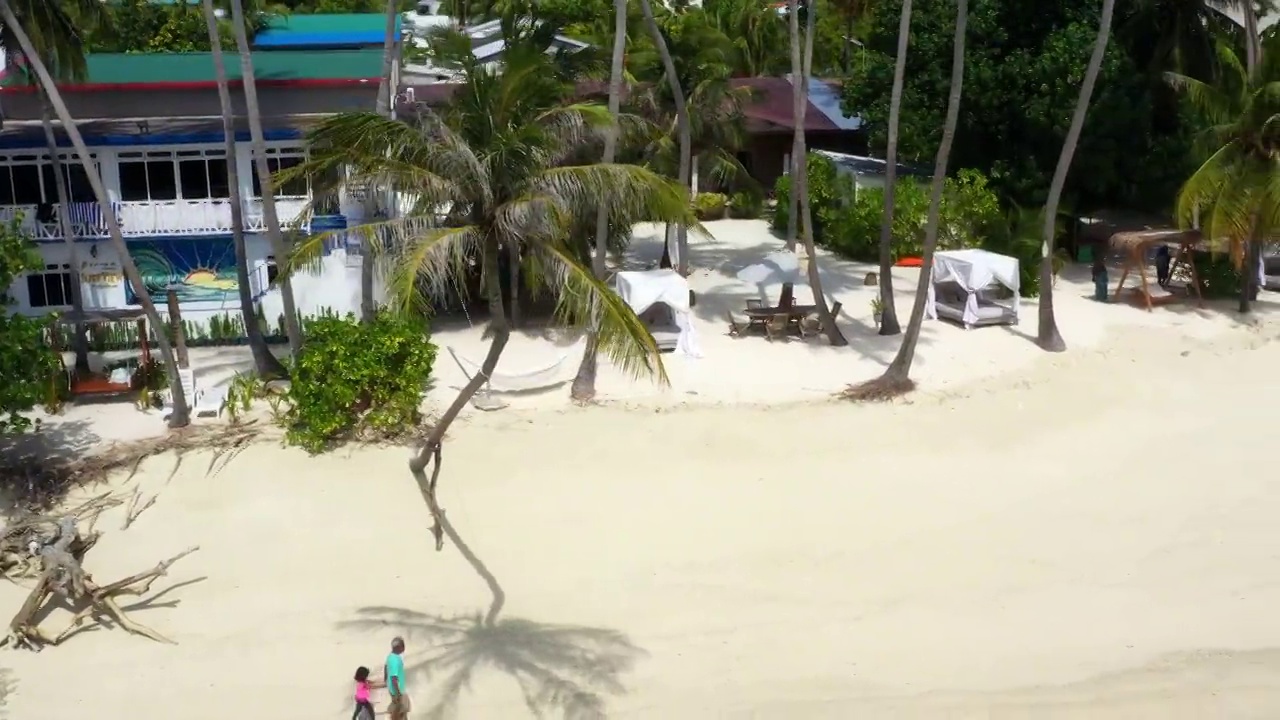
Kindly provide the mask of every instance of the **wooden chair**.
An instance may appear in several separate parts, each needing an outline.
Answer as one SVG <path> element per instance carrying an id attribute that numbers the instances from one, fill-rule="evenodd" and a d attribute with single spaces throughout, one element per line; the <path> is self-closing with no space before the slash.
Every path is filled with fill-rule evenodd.
<path id="1" fill-rule="evenodd" d="M 729 325 L 729 336 L 739 338 L 744 336 L 747 332 L 751 324 L 749 320 L 740 323 L 734 316 L 732 311 L 726 311 L 726 315 Z"/>
<path id="2" fill-rule="evenodd" d="M 764 323 L 767 339 L 771 342 L 777 338 L 781 338 L 785 339 L 788 335 L 792 320 L 790 315 L 786 313 L 779 313 L 770 316 Z"/>
<path id="3" fill-rule="evenodd" d="M 820 319 L 816 311 L 801 320 L 799 324 L 801 333 L 801 337 L 806 339 L 821 334 L 822 330 Z M 838 318 L 842 305 L 839 301 L 835 301 L 830 308 L 833 318 Z"/>

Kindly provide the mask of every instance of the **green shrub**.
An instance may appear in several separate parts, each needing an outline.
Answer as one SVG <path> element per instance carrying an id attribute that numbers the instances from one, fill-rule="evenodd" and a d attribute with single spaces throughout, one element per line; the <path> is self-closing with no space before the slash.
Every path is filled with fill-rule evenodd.
<path id="1" fill-rule="evenodd" d="M 822 210 L 831 208 L 848 195 L 852 188 L 852 183 L 848 177 L 839 173 L 834 163 L 824 156 L 810 153 L 807 158 L 807 172 L 810 206 L 814 221 L 814 236 L 816 242 L 823 242 L 825 229 L 822 217 Z M 791 176 L 783 175 L 775 183 L 775 193 L 776 205 L 771 225 L 776 232 L 785 233 L 789 224 Z M 798 227 L 799 232 L 803 232 L 803 227 Z"/>
<path id="2" fill-rule="evenodd" d="M 1234 262 L 1227 253 L 1214 253 L 1199 251 L 1193 255 L 1202 297 L 1213 299 L 1238 298 L 1241 287 L 1241 274 Z"/>
<path id="3" fill-rule="evenodd" d="M 775 205 L 771 222 L 772 229 L 779 233 L 785 233 L 789 224 L 790 212 L 789 200 L 790 196 L 790 177 L 785 175 L 778 178 L 775 184 L 774 191 Z"/>
<path id="4" fill-rule="evenodd" d="M 740 219 L 757 219 L 763 214 L 764 206 L 764 199 L 761 193 L 755 189 L 738 191 L 730 199 L 728 213 L 730 217 Z"/>
<path id="5" fill-rule="evenodd" d="M 848 177 L 838 177 L 834 184 L 835 199 L 816 209 L 818 220 L 814 223 L 822 228 L 825 243 L 841 255 L 863 261 L 876 261 L 879 255 L 879 238 L 884 209 L 884 191 L 880 188 L 855 188 Z M 980 173 L 965 170 L 945 181 L 939 221 L 938 248 L 943 250 L 981 246 L 991 234 L 1004 231 L 1004 219 L 997 196 Z M 928 216 L 930 181 L 905 177 L 896 184 L 892 250 L 894 259 L 922 255 Z"/>
<path id="6" fill-rule="evenodd" d="M 725 217 L 728 199 L 723 193 L 702 192 L 695 196 L 692 202 L 694 211 L 697 218 L 704 221 L 717 220 Z"/>
<path id="7" fill-rule="evenodd" d="M 359 324 L 352 314 L 342 319 L 330 316 L 311 319 L 306 322 L 307 343 L 294 362 L 288 396 L 292 406 L 285 415 L 288 442 L 317 454 L 339 441 L 353 437 L 385 438 L 397 436 L 415 427 L 420 419 L 419 408 L 438 350 L 431 342 L 422 323 L 383 312 L 370 324 Z"/>

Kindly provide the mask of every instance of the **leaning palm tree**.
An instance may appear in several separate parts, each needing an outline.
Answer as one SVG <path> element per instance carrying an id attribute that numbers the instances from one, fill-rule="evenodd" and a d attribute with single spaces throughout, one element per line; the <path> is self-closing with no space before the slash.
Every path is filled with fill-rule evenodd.
<path id="1" fill-rule="evenodd" d="M 233 243 L 236 257 L 237 281 L 243 322 L 258 376 L 264 378 L 277 378 L 286 375 L 284 367 L 267 346 L 265 335 L 256 315 L 249 274 L 244 232 L 244 206 L 238 179 L 239 175 L 236 148 L 234 115 L 218 24 L 212 0 L 203 0 L 202 5 L 209 38 L 221 110 L 227 169 Z"/>
<path id="2" fill-rule="evenodd" d="M 1050 352 L 1062 352 L 1067 348 L 1056 324 L 1053 302 L 1053 287 L 1055 259 L 1054 245 L 1057 226 L 1057 211 L 1067 176 L 1089 107 L 1092 93 L 1105 55 L 1113 16 L 1115 0 L 1103 0 L 1098 32 L 1092 54 L 1083 79 L 1078 99 L 1048 193 L 1043 216 L 1043 236 L 1039 288 L 1040 294 L 1037 345 Z"/>
<path id="3" fill-rule="evenodd" d="M 661 60 L 666 81 L 673 98 L 676 114 L 677 135 L 679 142 L 678 180 L 682 188 L 690 187 L 692 159 L 692 135 L 685 94 L 680 82 L 679 75 L 665 38 L 653 12 L 651 0 L 641 0 L 641 8 L 650 38 Z M 688 256 L 687 229 L 685 225 L 676 226 L 677 271 L 683 276 L 688 274 Z"/>
<path id="4" fill-rule="evenodd" d="M 953 144 L 961 101 L 964 74 L 968 0 L 958 0 L 953 48 L 953 61 L 949 98 L 940 145 L 936 156 L 920 270 L 912 312 L 900 348 L 887 369 L 880 377 L 847 390 L 845 396 L 852 399 L 867 400 L 883 400 L 908 392 L 914 388 L 910 373 L 925 314 L 929 286 L 932 281 L 932 269 L 940 227 L 940 213 L 950 153 Z"/>
<path id="5" fill-rule="evenodd" d="M 842 335 L 826 302 L 825 294 L 822 289 L 818 268 L 811 207 L 809 200 L 807 183 L 806 140 L 804 127 L 807 105 L 808 72 L 811 68 L 812 48 L 816 14 L 811 6 L 806 12 L 807 20 L 805 62 L 802 58 L 799 25 L 799 3 L 795 0 L 789 0 L 789 22 L 793 96 L 793 144 L 792 157 L 796 159 L 793 165 L 793 194 L 796 199 L 795 205 L 803 215 L 801 232 L 808 260 L 807 267 L 808 279 L 818 311 L 821 326 L 832 346 L 846 346 L 848 341 Z"/>
<path id="6" fill-rule="evenodd" d="M 1178 74 L 1166 76 L 1211 124 L 1199 139 L 1200 149 L 1208 158 L 1185 183 L 1176 202 L 1179 222 L 1189 226 L 1198 210 L 1204 235 L 1214 241 L 1225 241 L 1231 256 L 1241 270 L 1240 312 L 1249 312 L 1263 243 L 1280 229 L 1280 35 L 1273 35 L 1269 46 L 1259 51 L 1256 69 L 1251 73 L 1235 52 L 1224 44 L 1218 45 L 1218 64 L 1222 69 L 1219 80 L 1212 85 Z"/>
<path id="7" fill-rule="evenodd" d="M 907 56 L 909 47 L 912 6 L 912 0 L 902 0 L 894 75 L 891 92 L 886 147 L 884 189 L 884 207 L 879 242 L 879 289 L 882 312 L 879 335 L 894 335 L 902 332 L 896 316 L 892 282 L 893 255 L 892 250 L 892 237 L 896 184 L 898 131 Z"/>
<path id="8" fill-rule="evenodd" d="M 140 273 L 129 252 L 113 207 L 106 192 L 103 182 L 80 133 L 63 100 L 54 80 L 14 11 L 9 0 L 0 0 L 0 18 L 3 22 L 5 35 L 13 39 L 21 50 L 29 67 L 34 71 L 43 92 L 47 94 L 53 109 L 74 147 L 102 213 L 113 246 L 120 258 L 124 272 L 154 330 L 169 382 L 172 399 L 172 410 L 168 421 L 170 428 L 179 428 L 189 424 L 189 412 L 179 376 L 172 346 L 164 330 L 164 320 L 159 314 L 144 284 Z"/>
<path id="9" fill-rule="evenodd" d="M 258 102 L 251 49 L 247 34 L 247 29 L 242 0 L 230 0 L 232 23 L 240 59 L 247 114 L 255 166 L 261 189 L 262 212 L 267 236 L 276 258 L 289 258 L 289 251 L 283 237 L 275 203 L 275 182 L 270 171 L 266 150 L 265 139 Z M 291 281 L 286 273 L 280 277 L 280 288 L 284 313 L 284 324 L 291 351 L 295 356 L 301 351 L 303 339 Z"/>
<path id="10" fill-rule="evenodd" d="M 608 110 L 613 120 L 612 127 L 605 137 L 602 160 L 603 164 L 612 164 L 615 159 L 619 133 L 617 118 L 620 108 L 624 72 L 627 26 L 627 0 L 614 0 L 614 16 L 615 22 L 608 96 Z M 571 396 L 575 401 L 584 402 L 594 398 L 597 366 L 597 338 L 593 328 L 588 334 L 583 356 L 578 372 L 571 386 Z M 602 204 L 596 210 L 595 243 L 592 266 L 595 277 L 602 282 L 606 280 L 607 269 L 606 262 L 610 227 L 609 220 L 609 208 Z"/>
<path id="11" fill-rule="evenodd" d="M 70 217 L 70 197 L 67 181 L 67 176 L 59 155 L 53 121 L 54 111 L 46 93 L 40 93 L 42 108 L 42 125 L 54 179 L 59 225 L 68 250 L 71 268 L 71 304 L 74 315 L 78 318 L 84 318 L 83 290 L 80 272 L 81 264 L 75 229 Z M 74 370 L 77 375 L 87 375 L 90 371 L 88 359 L 88 342 L 85 325 L 77 320 L 74 326 L 74 336 L 72 344 L 74 355 Z"/>
<path id="12" fill-rule="evenodd" d="M 643 168 L 620 164 L 564 165 L 567 159 L 612 129 L 612 114 L 595 104 L 566 104 L 572 88 L 549 67 L 553 60 L 537 48 L 514 44 L 507 49 L 503 71 L 486 68 L 473 59 L 463 62 L 464 81 L 442 114 L 423 108 L 406 121 L 394 121 L 373 113 L 342 114 L 323 121 L 310 133 L 311 156 L 295 173 L 322 184 L 335 167 L 347 167 L 349 181 L 379 181 L 414 190 L 405 216 L 353 228 L 386 260 L 390 304 L 395 311 L 421 310 L 453 292 L 473 268 L 478 272 L 490 315 L 490 346 L 480 368 L 438 420 L 409 466 L 436 523 L 437 548 L 443 544 L 435 493 L 444 436 L 458 415 L 495 370 L 510 335 L 500 276 L 500 259 L 511 243 L 521 244 L 519 271 L 535 291 L 550 292 L 558 299 L 556 317 L 567 325 L 593 327 L 599 350 L 624 372 L 666 380 L 654 340 L 632 310 L 579 260 L 580 248 L 568 231 L 605 205 L 612 221 L 625 226 L 641 220 L 692 224 L 687 191 Z M 299 246 L 296 262 L 314 261 L 324 246 L 325 234 L 306 238 Z M 425 471 L 434 462 L 430 479 Z"/>
<path id="13" fill-rule="evenodd" d="M 58 80 L 75 80 L 84 78 L 86 68 L 83 36 L 85 30 L 104 27 L 110 20 L 102 4 L 93 0 L 74 0 L 66 2 L 27 1 L 13 4 L 16 16 L 27 25 L 29 35 L 45 63 Z M 70 217 L 69 195 L 66 172 L 58 153 L 52 106 L 46 93 L 39 90 L 42 109 L 42 127 L 53 173 L 57 205 L 56 211 L 71 265 L 71 306 L 76 317 L 83 317 L 83 291 L 80 275 L 81 267 L 76 237 Z M 88 362 L 88 341 L 84 324 L 77 322 L 74 326 L 72 349 L 74 353 L 74 369 L 77 374 L 87 374 L 90 370 Z M 0 45 L 11 48 L 17 47 L 13 38 L 0 36 Z"/>

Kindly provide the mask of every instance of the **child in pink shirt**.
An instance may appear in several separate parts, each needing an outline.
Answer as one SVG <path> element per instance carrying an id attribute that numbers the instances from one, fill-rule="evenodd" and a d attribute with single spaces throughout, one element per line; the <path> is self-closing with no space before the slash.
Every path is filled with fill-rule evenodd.
<path id="1" fill-rule="evenodd" d="M 369 679 L 370 671 L 367 667 L 361 666 L 356 670 L 354 678 L 356 683 L 354 696 L 355 702 L 355 709 L 351 720 L 374 720 L 374 710 L 370 700 L 370 691 L 377 683 Z"/>

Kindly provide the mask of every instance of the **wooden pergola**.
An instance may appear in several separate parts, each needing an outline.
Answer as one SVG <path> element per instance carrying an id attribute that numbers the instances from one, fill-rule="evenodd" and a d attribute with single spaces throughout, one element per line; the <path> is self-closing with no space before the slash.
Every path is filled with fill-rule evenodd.
<path id="1" fill-rule="evenodd" d="M 1125 259 L 1121 276 L 1112 297 L 1118 298 L 1130 273 L 1134 272 L 1141 280 L 1141 286 L 1135 289 L 1142 295 L 1147 310 L 1151 311 L 1154 305 L 1166 302 L 1174 296 L 1165 294 L 1155 301 L 1152 296 L 1146 266 L 1146 253 L 1154 247 L 1164 245 L 1173 252 L 1169 273 L 1171 278 L 1184 263 L 1189 272 L 1192 287 L 1201 308 L 1204 304 L 1194 260 L 1194 251 L 1201 245 L 1203 238 L 1199 230 L 1145 230 L 1133 232 L 1120 232 L 1111 236 L 1110 245 L 1112 249 L 1123 254 Z"/>
<path id="2" fill-rule="evenodd" d="M 57 326 L 89 326 L 97 324 L 124 322 L 136 322 L 140 348 L 140 362 L 142 367 L 148 365 L 151 359 L 145 310 L 140 309 L 127 309 L 88 310 L 83 313 L 68 312 L 58 316 L 50 334 L 54 349 L 61 357 L 60 336 Z M 81 396 L 108 396 L 125 394 L 138 389 L 135 377 L 128 383 L 115 383 L 101 373 L 93 373 L 87 376 L 79 376 L 70 371 L 70 390 L 73 398 Z"/>

